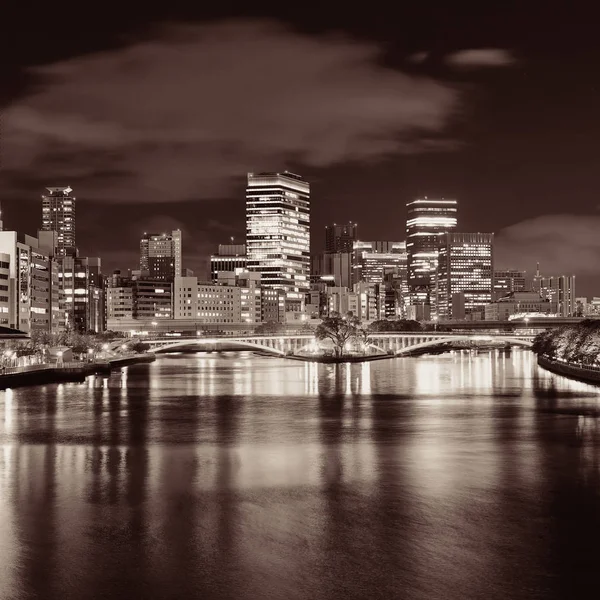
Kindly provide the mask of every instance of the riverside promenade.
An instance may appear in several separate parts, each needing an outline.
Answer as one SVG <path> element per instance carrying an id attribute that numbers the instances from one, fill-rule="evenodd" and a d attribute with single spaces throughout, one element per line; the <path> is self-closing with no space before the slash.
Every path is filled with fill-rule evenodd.
<path id="1" fill-rule="evenodd" d="M 0 374 L 0 390 L 24 386 L 66 382 L 83 382 L 87 376 L 94 374 L 107 374 L 112 370 L 133 364 L 154 362 L 156 356 L 150 352 L 145 354 L 131 354 L 112 357 L 102 361 L 95 361 L 89 362 L 77 361 L 60 364 L 45 364 L 20 367 L 7 367 Z"/>
<path id="2" fill-rule="evenodd" d="M 551 359 L 544 356 L 538 356 L 538 365 L 543 368 L 553 373 L 592 384 L 600 385 L 600 367 L 571 364 L 560 360 Z"/>

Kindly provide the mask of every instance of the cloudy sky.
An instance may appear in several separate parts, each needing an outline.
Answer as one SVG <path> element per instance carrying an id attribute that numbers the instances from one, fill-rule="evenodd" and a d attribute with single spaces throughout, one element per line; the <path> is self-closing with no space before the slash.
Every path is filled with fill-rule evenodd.
<path id="1" fill-rule="evenodd" d="M 205 256 L 221 241 L 244 236 L 244 182 L 247 171 L 291 169 L 312 183 L 313 246 L 316 251 L 323 245 L 323 228 L 328 222 L 356 220 L 363 239 L 404 239 L 405 203 L 417 195 L 456 197 L 460 202 L 459 226 L 462 231 L 495 231 L 498 237 L 497 264 L 533 270 L 538 260 L 544 272 L 577 273 L 580 293 L 600 295 L 600 172 L 596 142 L 600 134 L 598 70 L 600 59 L 591 20 L 584 15 L 508 2 L 497 13 L 487 7 L 479 14 L 445 8 L 445 4 L 390 9 L 376 5 L 313 10 L 260 3 L 244 11 L 179 8 L 176 1 L 165 7 L 147 7 L 130 14 L 107 3 L 97 15 L 62 11 L 58 2 L 32 22 L 21 14 L 2 35 L 11 51 L 3 54 L 1 199 L 6 227 L 34 232 L 39 225 L 41 209 L 39 197 L 46 185 L 71 184 L 78 198 L 78 244 L 85 255 L 101 255 L 108 269 L 136 266 L 139 235 L 146 230 L 183 229 L 186 263 L 202 274 Z"/>

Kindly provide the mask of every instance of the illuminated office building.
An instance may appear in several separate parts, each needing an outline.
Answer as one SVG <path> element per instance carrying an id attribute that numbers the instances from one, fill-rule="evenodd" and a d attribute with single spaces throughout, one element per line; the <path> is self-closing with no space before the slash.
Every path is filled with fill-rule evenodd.
<path id="1" fill-rule="evenodd" d="M 406 242 L 407 258 L 407 272 L 410 300 L 410 304 L 415 307 L 410 318 L 428 319 L 432 302 L 431 293 L 435 285 L 439 240 L 440 235 L 456 228 L 457 224 L 457 200 L 431 199 L 426 197 L 421 199 L 417 199 L 407 204 Z"/>
<path id="2" fill-rule="evenodd" d="M 182 236 L 180 230 L 175 230 L 170 233 L 145 233 L 140 241 L 140 269 L 149 278 L 161 281 L 173 281 L 173 278 L 182 276 Z"/>
<path id="3" fill-rule="evenodd" d="M 439 251 L 437 273 L 437 315 L 440 320 L 451 319 L 459 320 L 476 312 L 480 312 L 482 319 L 486 306 L 492 302 L 493 267 L 493 243 L 494 235 L 490 233 L 445 233 L 439 237 Z M 464 314 L 456 314 L 464 310 Z"/>
<path id="4" fill-rule="evenodd" d="M 71 195 L 73 191 L 69 185 L 64 187 L 47 187 L 47 194 L 42 195 L 42 231 L 52 231 L 56 232 L 56 246 L 53 250 L 54 255 L 58 257 L 63 256 L 76 256 L 76 244 L 75 240 L 76 226 L 76 198 Z"/>
<path id="5" fill-rule="evenodd" d="M 310 260 L 310 185 L 299 176 L 285 171 L 281 173 L 249 173 L 246 196 L 246 222 L 247 226 L 246 243 L 248 262 L 248 270 L 261 273 L 261 284 L 264 288 L 281 290 L 286 294 L 286 312 L 301 312 L 305 294 L 309 290 Z"/>

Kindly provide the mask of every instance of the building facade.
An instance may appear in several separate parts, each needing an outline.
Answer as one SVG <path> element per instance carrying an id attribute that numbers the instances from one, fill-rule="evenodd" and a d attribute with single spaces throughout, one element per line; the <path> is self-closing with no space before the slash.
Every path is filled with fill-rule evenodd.
<path id="1" fill-rule="evenodd" d="M 513 269 L 503 269 L 494 271 L 493 294 L 495 300 L 514 292 L 523 292 L 527 291 L 527 278 L 526 271 Z"/>
<path id="2" fill-rule="evenodd" d="M 393 271 L 402 276 L 407 274 L 407 255 L 405 242 L 377 241 L 368 242 L 356 241 L 353 248 L 352 269 L 353 273 L 352 280 L 353 284 L 364 282 L 373 285 L 383 283 L 385 274 Z"/>
<path id="3" fill-rule="evenodd" d="M 65 318 L 59 303 L 59 295 L 60 285 L 57 268 L 52 258 L 53 249 L 42 246 L 37 238 L 12 231 L 0 231 L 0 317 L 4 325 L 29 333 L 36 331 L 58 333 L 64 330 Z"/>
<path id="4" fill-rule="evenodd" d="M 512 318 L 521 318 L 541 316 L 557 316 L 557 305 L 549 300 L 542 298 L 538 292 L 532 291 L 524 292 L 512 292 L 485 306 L 484 315 L 486 321 L 506 321 Z"/>
<path id="5" fill-rule="evenodd" d="M 286 171 L 282 173 L 270 173 L 248 174 L 246 197 L 246 242 L 249 270 L 261 273 L 262 287 L 281 290 L 285 293 L 286 303 L 286 311 L 301 312 L 305 294 L 309 289 L 310 263 L 310 185 L 300 177 Z"/>
<path id="6" fill-rule="evenodd" d="M 149 279 L 161 281 L 171 281 L 176 277 L 182 276 L 182 235 L 180 230 L 175 230 L 170 233 L 144 233 L 140 241 L 140 270 L 146 274 Z"/>
<path id="7" fill-rule="evenodd" d="M 406 241 L 407 259 L 407 273 L 409 292 L 409 304 L 413 306 L 411 318 L 426 319 L 430 318 L 431 294 L 435 287 L 435 282 L 440 235 L 455 229 L 457 225 L 457 200 L 431 199 L 424 197 L 407 203 Z"/>
<path id="8" fill-rule="evenodd" d="M 325 233 L 325 253 L 351 253 L 353 250 L 353 245 L 357 238 L 357 224 L 350 222 L 346 224 L 335 224 L 326 226 Z"/>
<path id="9" fill-rule="evenodd" d="M 53 255 L 58 257 L 63 256 L 76 256 L 76 198 L 72 195 L 73 189 L 69 186 L 63 187 L 46 187 L 47 193 L 42 196 L 42 231 L 51 231 L 56 232 L 56 246 L 53 250 Z"/>
<path id="10" fill-rule="evenodd" d="M 435 305 L 437 318 L 441 320 L 460 319 L 467 315 L 477 312 L 483 313 L 485 306 L 492 302 L 493 269 L 493 243 L 494 235 L 490 233 L 446 233 L 439 236 L 439 241 Z M 458 306 L 462 306 L 461 301 L 464 296 L 464 315 L 456 314 Z"/>
<path id="11" fill-rule="evenodd" d="M 326 276 L 331 277 L 335 286 L 351 288 L 353 281 L 352 277 L 353 255 L 347 252 L 341 253 L 334 253 L 327 252 L 311 256 L 311 279 L 319 279 Z"/>
<path id="12" fill-rule="evenodd" d="M 246 244 L 221 244 L 218 248 L 218 252 L 210 257 L 211 280 L 215 283 L 218 279 L 219 273 L 224 272 L 234 272 L 238 270 L 246 271 L 248 267 L 247 263 Z"/>
<path id="13" fill-rule="evenodd" d="M 569 317 L 577 315 L 577 310 L 575 284 L 575 275 L 545 276 L 539 275 L 539 269 L 538 273 L 534 279 L 534 290 L 538 292 L 543 298 L 557 305 L 558 315 L 562 317 Z"/>

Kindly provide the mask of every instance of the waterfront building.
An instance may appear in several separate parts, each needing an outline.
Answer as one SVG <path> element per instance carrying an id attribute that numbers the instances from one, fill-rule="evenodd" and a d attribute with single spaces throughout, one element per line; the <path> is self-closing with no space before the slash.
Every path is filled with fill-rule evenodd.
<path id="1" fill-rule="evenodd" d="M 357 224 L 350 222 L 346 224 L 335 224 L 326 226 L 325 231 L 325 252 L 339 254 L 352 253 L 353 249 L 353 245 L 357 238 Z"/>
<path id="2" fill-rule="evenodd" d="M 285 171 L 281 173 L 248 173 L 246 200 L 246 242 L 248 261 L 248 270 L 261 273 L 261 284 L 264 288 L 281 290 L 285 293 L 286 305 L 286 312 L 301 312 L 305 294 L 309 289 L 310 261 L 310 186 L 303 178 L 290 172 Z"/>
<path id="3" fill-rule="evenodd" d="M 528 291 L 527 287 L 526 271 L 514 269 L 498 269 L 494 270 L 493 291 L 493 295 L 494 299 L 498 299 L 512 292 L 521 292 Z"/>
<path id="4" fill-rule="evenodd" d="M 172 281 L 174 278 L 182 275 L 182 235 L 180 230 L 174 230 L 170 233 L 144 233 L 140 241 L 140 270 L 150 279 L 162 281 Z"/>
<path id="5" fill-rule="evenodd" d="M 454 230 L 457 225 L 457 201 L 453 199 L 431 199 L 424 197 L 407 203 L 406 239 L 407 261 L 407 273 L 409 292 L 410 318 L 421 320 L 428 320 L 431 314 L 432 292 L 435 288 L 435 280 L 439 247 L 439 235 Z"/>
<path id="6" fill-rule="evenodd" d="M 54 248 L 41 245 L 40 239 L 13 231 L 0 231 L 0 324 L 29 333 L 36 331 L 58 333 L 64 330 L 65 322 L 64 313 L 61 309 L 59 295 L 60 286 L 57 267 L 52 258 Z"/>
<path id="7" fill-rule="evenodd" d="M 436 285 L 436 300 L 437 316 L 440 320 L 461 319 L 472 313 L 479 312 L 483 313 L 484 307 L 492 302 L 493 258 L 493 245 L 494 233 L 444 233 L 439 238 Z M 462 307 L 461 299 L 464 303 L 464 316 Z"/>
<path id="8" fill-rule="evenodd" d="M 539 293 L 534 291 L 528 291 L 524 292 L 511 292 L 505 296 L 485 306 L 484 311 L 485 321 L 506 321 L 512 318 L 521 318 L 541 316 L 557 316 L 557 312 L 558 308 L 556 303 L 541 297 Z"/>
<path id="9" fill-rule="evenodd" d="M 235 272 L 220 272 L 216 283 L 223 285 L 234 286 L 240 288 L 241 294 L 240 298 L 241 310 L 240 318 L 242 322 L 251 323 L 260 323 L 262 319 L 261 294 L 261 278 L 260 273 L 239 270 Z"/>
<path id="10" fill-rule="evenodd" d="M 52 231 L 56 233 L 55 246 L 51 252 L 55 257 L 68 256 L 75 256 L 77 252 L 76 247 L 76 199 L 72 194 L 73 190 L 70 186 L 46 187 L 47 193 L 42 196 L 42 231 Z"/>
<path id="11" fill-rule="evenodd" d="M 238 270 L 246 271 L 248 267 L 246 251 L 246 244 L 219 244 L 217 254 L 211 255 L 210 260 L 211 280 L 216 283 L 219 273 L 224 272 L 234 272 Z"/>

